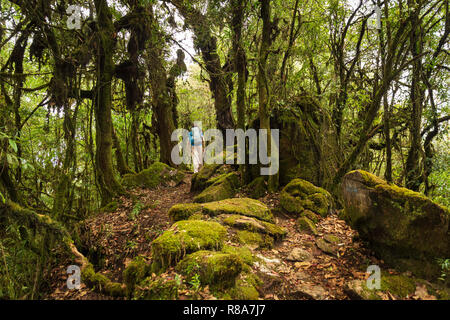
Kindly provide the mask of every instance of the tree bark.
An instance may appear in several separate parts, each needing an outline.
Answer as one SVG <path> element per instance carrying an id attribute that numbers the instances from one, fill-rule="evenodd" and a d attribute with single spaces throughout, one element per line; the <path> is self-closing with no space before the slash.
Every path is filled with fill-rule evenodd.
<path id="1" fill-rule="evenodd" d="M 111 109 L 112 103 L 112 93 L 111 84 L 114 73 L 114 68 L 113 55 L 116 43 L 115 38 L 115 31 L 110 10 L 106 0 L 95 0 L 95 4 L 98 20 L 98 36 L 97 43 L 98 47 L 97 62 L 97 84 L 94 109 L 96 120 L 96 156 L 97 178 L 101 193 L 102 205 L 106 205 L 111 201 L 113 197 L 122 192 L 122 188 L 115 178 L 112 162 L 112 113 Z"/>

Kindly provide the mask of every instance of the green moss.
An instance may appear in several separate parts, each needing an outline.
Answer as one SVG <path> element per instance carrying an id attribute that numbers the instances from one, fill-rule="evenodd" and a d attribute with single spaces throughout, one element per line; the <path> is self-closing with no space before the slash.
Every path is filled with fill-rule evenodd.
<path id="1" fill-rule="evenodd" d="M 222 249 L 222 252 L 230 254 L 234 254 L 240 257 L 243 262 L 249 266 L 252 266 L 255 261 L 256 260 L 251 251 L 248 247 L 237 247 L 228 245 L 224 245 Z"/>
<path id="2" fill-rule="evenodd" d="M 379 184 L 384 184 L 387 182 L 383 180 L 375 175 L 363 170 L 353 170 L 355 171 L 351 171 L 348 173 L 346 174 L 350 174 L 359 173 L 364 180 L 367 186 L 372 187 L 373 187 Z"/>
<path id="3" fill-rule="evenodd" d="M 150 265 L 146 261 L 144 257 L 138 256 L 133 259 L 123 272 L 123 278 L 127 287 L 127 295 L 130 296 L 134 290 L 136 283 L 140 282 L 145 279 L 145 277 L 149 275 L 150 271 Z"/>
<path id="4" fill-rule="evenodd" d="M 142 282 L 136 286 L 135 295 L 134 295 L 136 299 L 151 300 L 174 300 L 178 299 L 179 294 L 178 294 L 181 284 L 174 279 L 170 279 L 158 278 L 154 280 L 150 277 Z"/>
<path id="5" fill-rule="evenodd" d="M 194 214 L 187 219 L 189 220 L 207 220 L 208 218 L 207 216 L 199 213 L 195 213 L 197 214 Z"/>
<path id="6" fill-rule="evenodd" d="M 221 166 L 220 164 L 205 164 L 199 171 L 192 176 L 191 185 L 191 190 L 192 192 L 201 191 L 205 189 L 205 188 L 209 186 L 207 182 L 216 172 Z"/>
<path id="7" fill-rule="evenodd" d="M 315 224 L 319 222 L 319 216 L 313 212 L 309 210 L 304 210 L 300 215 L 300 217 L 305 217 L 312 221 Z"/>
<path id="8" fill-rule="evenodd" d="M 237 239 L 239 243 L 246 245 L 256 245 L 262 248 L 271 248 L 273 245 L 274 239 L 268 235 L 252 232 L 245 230 L 239 230 L 241 231 L 237 231 Z"/>
<path id="9" fill-rule="evenodd" d="M 220 298 L 225 299 L 228 297 L 229 299 L 242 300 L 259 300 L 259 293 L 257 289 L 263 282 L 259 278 L 259 277 L 254 274 L 250 272 L 241 273 L 241 275 L 237 280 L 235 286 L 229 289 L 224 291 L 225 292 L 216 293 Z"/>
<path id="10" fill-rule="evenodd" d="M 311 195 L 316 193 L 320 193 L 329 196 L 329 194 L 326 190 L 316 186 L 309 182 L 305 180 L 299 179 L 294 179 L 284 187 L 283 191 L 287 192 L 294 196 L 303 195 Z"/>
<path id="11" fill-rule="evenodd" d="M 118 208 L 118 202 L 116 201 L 112 201 L 105 206 L 99 209 L 101 210 L 98 211 L 103 212 L 111 212 L 109 213 L 115 212 Z"/>
<path id="12" fill-rule="evenodd" d="M 416 288 L 415 282 L 413 278 L 408 277 L 400 275 L 395 275 L 383 276 L 382 274 L 381 281 L 381 291 L 388 291 L 392 293 L 401 298 L 404 298 L 410 294 L 414 293 Z"/>
<path id="13" fill-rule="evenodd" d="M 196 203 L 202 203 L 222 200 L 226 199 L 231 198 L 235 195 L 236 191 L 240 184 L 239 176 L 236 172 L 232 172 L 221 175 L 215 178 L 209 183 L 210 185 L 198 195 L 194 197 L 193 201 Z"/>
<path id="14" fill-rule="evenodd" d="M 183 255 L 200 250 L 213 249 L 221 250 L 227 232 L 225 228 L 217 222 L 213 222 L 198 220 L 188 220 L 186 221 L 179 221 L 174 224 L 158 238 L 153 241 L 151 245 L 153 262 L 152 267 L 152 272 L 158 272 L 166 267 L 174 264 L 185 256 Z"/>
<path id="15" fill-rule="evenodd" d="M 332 197 L 327 191 L 314 185 L 307 181 L 299 179 L 294 179 L 283 189 L 280 195 L 280 204 L 287 212 L 301 214 L 306 209 L 311 211 L 324 217 L 327 215 L 332 203 Z"/>
<path id="16" fill-rule="evenodd" d="M 330 235 L 328 234 L 323 237 L 325 241 L 326 241 L 330 243 L 337 244 L 342 243 L 342 241 L 339 237 L 332 235 Z"/>
<path id="17" fill-rule="evenodd" d="M 161 184 L 177 184 L 181 182 L 184 177 L 184 173 L 163 163 L 159 162 L 154 162 L 149 168 L 145 169 L 140 172 L 136 174 L 128 174 L 124 175 L 122 179 L 122 183 L 124 186 L 129 188 L 134 187 L 143 187 L 152 189 L 156 187 Z"/>
<path id="18" fill-rule="evenodd" d="M 267 190 L 267 188 L 266 181 L 264 177 L 260 176 L 252 181 L 251 183 L 247 185 L 247 191 L 250 197 L 254 199 L 258 199 L 262 197 L 266 194 Z"/>
<path id="19" fill-rule="evenodd" d="M 216 216 L 222 214 L 233 214 L 246 216 L 255 218 L 264 221 L 269 222 L 273 222 L 273 216 L 269 209 L 266 205 L 259 201 L 253 199 L 247 198 L 233 198 L 220 201 L 206 203 L 202 205 L 204 213 L 212 216 Z"/>
<path id="20" fill-rule="evenodd" d="M 296 224 L 299 231 L 302 232 L 311 233 L 309 234 L 317 235 L 318 233 L 316 227 L 312 221 L 306 217 L 301 217 L 297 219 Z"/>
<path id="21" fill-rule="evenodd" d="M 83 282 L 89 287 L 101 293 L 103 293 L 113 297 L 118 297 L 125 296 L 126 292 L 125 287 L 119 283 L 113 282 L 106 276 L 95 272 L 93 266 L 89 263 L 82 271 L 81 277 Z"/>
<path id="22" fill-rule="evenodd" d="M 176 271 L 184 275 L 188 278 L 191 278 L 198 273 L 201 285 L 209 285 L 215 288 L 226 288 L 234 285 L 236 278 L 242 270 L 243 266 L 243 263 L 239 255 L 220 252 L 206 251 L 198 251 L 188 255 L 176 265 Z"/>
<path id="23" fill-rule="evenodd" d="M 182 220 L 186 220 L 190 217 L 195 214 L 201 213 L 202 209 L 202 207 L 198 204 L 188 203 L 184 203 L 182 204 L 177 204 L 172 207 L 168 212 L 170 219 L 174 222 Z"/>
<path id="24" fill-rule="evenodd" d="M 258 232 L 264 234 L 268 234 L 272 236 L 277 240 L 282 238 L 288 233 L 285 229 L 276 225 L 272 223 L 267 222 L 258 220 L 254 218 L 240 215 L 222 215 L 218 218 L 222 217 L 224 224 L 231 226 L 235 228 L 242 229 L 249 231 Z"/>
<path id="25" fill-rule="evenodd" d="M 274 237 L 275 240 L 279 240 L 283 238 L 287 234 L 287 230 L 285 228 L 278 226 L 275 224 L 262 221 L 261 223 L 263 224 L 267 233 L 273 237 Z"/>

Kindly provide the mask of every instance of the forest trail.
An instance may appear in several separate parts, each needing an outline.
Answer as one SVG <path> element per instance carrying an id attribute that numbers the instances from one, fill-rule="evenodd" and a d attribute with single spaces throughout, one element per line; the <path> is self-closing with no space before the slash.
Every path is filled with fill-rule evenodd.
<path id="1" fill-rule="evenodd" d="M 349 299 L 344 290 L 347 281 L 366 278 L 364 267 L 370 264 L 383 264 L 369 254 L 362 244 L 354 239 L 356 233 L 334 214 L 320 221 L 317 225 L 317 235 L 301 233 L 297 230 L 295 219 L 279 210 L 278 194 L 271 194 L 259 199 L 271 209 L 275 217 L 276 224 L 287 229 L 287 235 L 283 240 L 275 244 L 272 249 L 263 249 L 251 248 L 253 254 L 265 262 L 252 266 L 265 283 L 261 286 L 260 299 L 315 299 L 319 300 L 334 299 Z M 131 196 L 123 197 L 119 199 L 117 208 L 112 212 L 100 213 L 86 222 L 82 233 L 89 236 L 81 240 L 84 246 L 80 249 L 96 267 L 97 271 L 117 282 L 123 282 L 122 273 L 131 259 L 139 255 L 150 258 L 151 253 L 149 244 L 171 225 L 167 212 L 175 204 L 192 202 L 194 194 L 190 193 L 191 175 L 187 175 L 181 184 L 174 186 L 161 186 L 155 189 L 146 189 L 138 188 L 130 191 Z M 113 298 L 96 292 L 82 284 L 80 290 L 68 290 L 66 284 L 67 275 L 66 270 L 70 262 L 63 262 L 59 268 L 53 270 L 52 292 L 46 299 L 82 300 L 93 299 L 113 299 Z M 338 252 L 326 253 L 317 247 L 316 241 L 331 236 L 339 237 Z M 202 299 L 215 299 L 207 290 L 199 293 Z M 235 197 L 245 197 L 245 193 L 238 193 Z M 193 293 L 185 292 L 187 297 Z M 169 274 L 174 271 L 170 270 L 165 273 Z M 301 259 L 295 256 L 300 254 Z"/>

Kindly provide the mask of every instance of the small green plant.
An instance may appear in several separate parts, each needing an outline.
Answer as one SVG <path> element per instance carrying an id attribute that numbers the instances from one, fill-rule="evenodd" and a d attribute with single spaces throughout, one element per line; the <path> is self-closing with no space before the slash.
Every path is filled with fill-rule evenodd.
<path id="1" fill-rule="evenodd" d="M 175 280 L 178 286 L 181 286 L 183 282 L 182 277 L 178 274 L 175 275 Z"/>
<path id="2" fill-rule="evenodd" d="M 197 273 L 192 276 L 191 281 L 189 281 L 189 284 L 191 284 L 194 290 L 194 291 L 198 291 L 200 288 L 201 283 L 200 281 L 200 277 L 198 273 Z"/>
<path id="3" fill-rule="evenodd" d="M 198 271 L 200 267 L 198 263 L 194 261 L 187 265 L 186 270 L 187 274 L 193 274 L 190 281 L 188 283 L 193 287 L 194 291 L 198 291 L 201 285 L 200 278 L 200 274 L 199 276 Z"/>
<path id="4" fill-rule="evenodd" d="M 143 204 L 139 201 L 133 208 L 131 212 L 129 213 L 128 218 L 128 219 L 132 221 L 136 219 L 136 218 L 140 213 L 143 207 Z"/>
<path id="5" fill-rule="evenodd" d="M 438 259 L 437 261 L 441 268 L 441 275 L 439 278 L 439 280 L 445 281 L 447 274 L 450 269 L 450 259 Z"/>

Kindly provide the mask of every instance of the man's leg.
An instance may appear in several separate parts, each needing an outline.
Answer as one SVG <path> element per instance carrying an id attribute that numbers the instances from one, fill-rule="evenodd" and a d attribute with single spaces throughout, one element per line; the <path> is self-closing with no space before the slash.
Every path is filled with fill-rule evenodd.
<path id="1" fill-rule="evenodd" d="M 200 160 L 198 146 L 193 146 L 193 152 L 192 156 L 194 171 L 194 173 L 197 173 L 199 168 L 200 162 Z"/>

